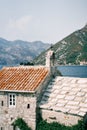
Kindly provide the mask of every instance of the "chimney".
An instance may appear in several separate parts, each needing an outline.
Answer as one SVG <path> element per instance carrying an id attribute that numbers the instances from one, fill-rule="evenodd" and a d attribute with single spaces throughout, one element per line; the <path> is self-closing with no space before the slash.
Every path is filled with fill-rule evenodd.
<path id="1" fill-rule="evenodd" d="M 50 70 L 52 75 L 55 77 L 56 73 L 56 69 L 57 70 L 55 66 L 55 53 L 51 50 L 49 50 L 46 54 L 46 68 L 47 66 Z"/>
<path id="2" fill-rule="evenodd" d="M 53 52 L 54 51 L 50 50 L 46 53 L 46 67 L 49 67 L 50 68 L 52 64 L 51 62 L 51 58 L 53 54 Z"/>

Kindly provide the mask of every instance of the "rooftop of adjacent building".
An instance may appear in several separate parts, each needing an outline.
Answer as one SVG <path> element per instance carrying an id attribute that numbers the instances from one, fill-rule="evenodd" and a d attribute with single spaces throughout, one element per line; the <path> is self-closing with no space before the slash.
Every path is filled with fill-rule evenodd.
<path id="1" fill-rule="evenodd" d="M 44 81 L 47 76 L 49 72 L 49 69 L 44 66 L 20 66 L 18 67 L 6 67 L 1 70 L 0 71 L 0 91 L 18 91 L 25 92 L 23 91 L 28 92 L 32 92 L 36 91 L 40 84 Z"/>
<path id="2" fill-rule="evenodd" d="M 84 115 L 87 111 L 87 78 L 79 78 L 67 77 L 63 77 L 55 76 L 57 77 L 53 79 L 48 86 L 44 94 L 40 103 L 40 107 L 41 109 L 45 109 L 57 111 L 65 113 L 68 113 L 81 116 L 85 116 Z"/>

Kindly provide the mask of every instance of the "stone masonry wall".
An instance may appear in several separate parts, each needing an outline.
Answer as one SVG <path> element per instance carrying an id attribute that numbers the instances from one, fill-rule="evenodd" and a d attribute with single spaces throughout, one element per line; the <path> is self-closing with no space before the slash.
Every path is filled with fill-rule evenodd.
<path id="1" fill-rule="evenodd" d="M 32 97 L 30 94 L 24 93 L 26 94 L 20 93 L 16 93 L 16 107 L 9 108 L 8 101 L 8 93 L 2 92 L 0 92 L 0 128 L 2 127 L 6 130 L 13 130 L 12 125 L 11 127 L 12 122 L 13 122 L 19 117 L 23 119 L 24 119 L 24 121 L 33 129 L 31 130 L 35 130 L 36 124 L 36 97 Z M 28 103 L 30 106 L 30 108 L 27 108 Z M 1 106 L 1 102 L 3 101 L 3 106 Z"/>
<path id="2" fill-rule="evenodd" d="M 40 83 L 42 84 L 38 87 L 36 94 L 37 99 L 37 103 L 40 102 L 44 92 L 45 92 L 45 90 L 47 87 L 52 78 L 52 76 L 50 71 L 49 69 L 49 74 L 48 75 L 43 82 L 44 83 Z"/>
<path id="3" fill-rule="evenodd" d="M 73 115 L 67 114 L 61 113 L 63 112 L 58 112 L 49 110 L 41 109 L 41 114 L 43 119 L 46 120 L 48 120 L 46 121 L 50 123 L 53 122 L 60 122 L 58 123 L 63 124 L 67 126 L 71 126 L 77 124 L 79 119 L 80 121 L 81 119 L 81 117 Z"/>

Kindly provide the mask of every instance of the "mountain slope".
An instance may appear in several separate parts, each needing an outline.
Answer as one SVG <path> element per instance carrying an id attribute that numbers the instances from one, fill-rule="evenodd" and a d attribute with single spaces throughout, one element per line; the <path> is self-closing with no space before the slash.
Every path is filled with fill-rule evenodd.
<path id="1" fill-rule="evenodd" d="M 87 62 L 87 25 L 81 29 L 77 31 L 76 31 L 68 36 L 62 40 L 58 42 L 54 45 L 53 44 L 52 49 L 55 53 L 56 60 L 56 64 L 63 64 L 61 65 L 68 64 L 80 64 L 81 61 L 83 61 Z M 36 58 L 34 60 L 35 64 L 45 64 L 45 53 L 47 52 L 44 52 Z"/>
<path id="2" fill-rule="evenodd" d="M 0 38 L 0 64 L 6 65 L 19 64 L 21 63 L 19 62 L 25 62 L 29 61 L 33 59 L 37 56 L 43 51 L 47 49 L 50 45 L 48 44 L 46 44 L 40 41 L 30 42 L 23 41 L 19 40 L 12 41 L 8 41 L 2 38 Z"/>

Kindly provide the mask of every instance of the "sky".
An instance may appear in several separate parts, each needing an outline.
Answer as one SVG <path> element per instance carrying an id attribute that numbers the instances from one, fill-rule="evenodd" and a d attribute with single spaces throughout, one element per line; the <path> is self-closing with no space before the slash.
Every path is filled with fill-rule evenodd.
<path id="1" fill-rule="evenodd" d="M 50 43 L 53 44 L 61 40 L 73 32 L 84 27 L 87 23 L 87 0 L 0 0 L 0 37 L 13 41 L 14 40 L 18 40 L 31 41 L 29 42 L 36 41 L 42 41 L 46 43 Z"/>

